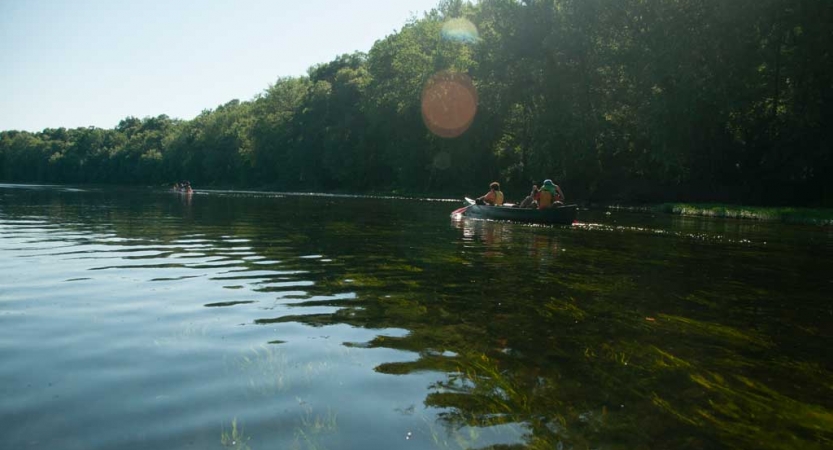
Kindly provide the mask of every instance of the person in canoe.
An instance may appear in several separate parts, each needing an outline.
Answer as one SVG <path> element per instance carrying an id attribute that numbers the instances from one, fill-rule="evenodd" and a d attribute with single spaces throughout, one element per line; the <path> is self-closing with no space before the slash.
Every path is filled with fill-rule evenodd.
<path id="1" fill-rule="evenodd" d="M 559 186 L 554 184 L 551 179 L 546 179 L 541 187 L 538 202 L 538 209 L 543 209 L 555 206 L 563 205 L 564 199 L 565 198 L 563 193 Z"/>
<path id="2" fill-rule="evenodd" d="M 492 182 L 489 187 L 490 187 L 490 191 L 486 194 L 476 199 L 476 204 L 483 205 L 498 206 L 502 206 L 504 202 L 504 195 L 500 189 L 500 186 L 498 182 Z"/>
<path id="3" fill-rule="evenodd" d="M 537 184 L 533 183 L 531 191 L 529 195 L 520 202 L 516 207 L 523 208 L 528 208 L 533 209 L 537 208 L 537 203 L 540 195 L 540 191 Z"/>

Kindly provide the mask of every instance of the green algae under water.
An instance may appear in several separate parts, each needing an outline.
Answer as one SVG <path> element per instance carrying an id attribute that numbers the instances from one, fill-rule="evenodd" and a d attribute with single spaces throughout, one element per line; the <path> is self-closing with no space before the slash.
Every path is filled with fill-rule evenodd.
<path id="1" fill-rule="evenodd" d="M 678 215 L 765 221 L 826 226 L 833 225 L 833 209 L 827 208 L 783 207 L 763 207 L 721 204 L 697 204 L 675 203 L 665 203 L 651 206 L 610 206 L 611 210 L 674 214 Z"/>
<path id="2" fill-rule="evenodd" d="M 569 228 L 451 219 L 454 202 L 348 197 L 199 192 L 189 197 L 164 192 L 0 185 L 0 359 L 0 413 L 6 426 L 0 448 L 371 448 L 468 449 L 829 448 L 833 443 L 833 366 L 827 352 L 832 342 L 833 232 L 823 227 L 611 211 L 580 211 L 578 223 Z"/>

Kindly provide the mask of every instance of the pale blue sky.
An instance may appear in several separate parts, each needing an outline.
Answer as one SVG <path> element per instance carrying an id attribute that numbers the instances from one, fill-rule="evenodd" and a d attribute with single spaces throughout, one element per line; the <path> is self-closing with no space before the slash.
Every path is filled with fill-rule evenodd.
<path id="1" fill-rule="evenodd" d="M 233 99 L 250 100 L 280 77 L 303 75 L 311 65 L 330 61 L 339 54 L 370 50 L 374 42 L 400 29 L 413 14 L 418 17 L 438 4 L 437 0 L 0 0 L 0 130 L 40 131 L 45 128 L 92 126 L 114 128 L 126 116 L 146 117 L 164 114 L 186 120 Z"/>

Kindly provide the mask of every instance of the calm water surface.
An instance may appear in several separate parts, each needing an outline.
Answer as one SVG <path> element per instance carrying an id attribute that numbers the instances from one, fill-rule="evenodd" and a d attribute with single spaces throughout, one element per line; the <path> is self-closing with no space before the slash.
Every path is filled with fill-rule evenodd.
<path id="1" fill-rule="evenodd" d="M 833 229 L 584 210 L 573 227 L 547 227 L 453 219 L 448 214 L 459 202 L 200 191 L 189 197 L 161 191 L 0 185 L 0 448 L 87 449 L 213 448 L 256 449 L 611 449 L 830 448 L 833 443 L 833 362 L 827 353 L 833 341 Z"/>

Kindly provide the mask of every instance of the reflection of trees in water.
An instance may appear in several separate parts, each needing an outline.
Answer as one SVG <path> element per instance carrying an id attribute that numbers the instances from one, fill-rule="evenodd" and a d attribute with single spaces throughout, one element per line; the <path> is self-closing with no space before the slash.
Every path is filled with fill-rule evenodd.
<path id="1" fill-rule="evenodd" d="M 571 332 L 579 321 L 586 322 L 589 314 L 569 297 L 540 297 L 547 289 L 554 295 L 565 290 L 550 278 L 538 279 L 538 275 L 557 254 L 557 240 L 532 228 L 514 237 L 512 227 L 486 223 L 463 226 L 464 234 L 482 243 L 484 247 L 503 245 L 500 265 L 493 266 L 483 262 L 495 259 L 495 252 L 483 247 L 470 248 L 462 261 L 438 259 L 411 278 L 420 283 L 418 291 L 399 278 L 408 267 L 423 266 L 419 261 L 387 260 L 386 266 L 368 267 L 349 273 L 356 296 L 346 300 L 299 301 L 291 306 L 339 306 L 335 313 L 307 315 L 298 314 L 258 320 L 258 323 L 299 322 L 314 326 L 342 324 L 375 329 L 404 328 L 411 332 L 401 337 L 378 336 L 369 342 L 345 344 L 365 348 L 380 347 L 414 352 L 420 356 L 414 361 L 381 364 L 375 369 L 379 372 L 398 375 L 428 370 L 449 374 L 433 386 L 425 401 L 426 406 L 442 408 L 441 419 L 452 431 L 467 427 L 484 427 L 502 424 L 522 424 L 529 429 L 528 443 L 534 446 L 589 444 L 610 420 L 607 412 L 610 404 L 620 402 L 606 394 L 600 397 L 599 382 L 584 374 L 564 369 L 587 364 L 585 349 L 603 344 Z M 379 296 L 378 286 L 383 286 L 387 295 Z M 607 387 L 613 392 L 621 386 L 615 385 Z M 390 278 L 385 274 L 393 268 Z"/>
<path id="2" fill-rule="evenodd" d="M 241 270 L 230 283 L 259 283 L 253 291 L 268 294 L 294 289 L 279 284 L 301 278 L 316 282 L 281 300 L 288 307 L 334 307 L 334 313 L 258 317 L 254 323 L 296 322 L 316 326 L 343 324 L 370 329 L 408 329 L 403 337 L 381 336 L 346 346 L 405 350 L 420 355 L 414 361 L 380 364 L 375 371 L 395 375 L 431 370 L 439 375 L 423 403 L 441 409 L 440 420 L 451 429 L 520 423 L 526 430 L 525 443 L 532 448 L 631 448 L 777 448 L 787 441 L 803 448 L 821 448 L 833 439 L 830 369 L 808 350 L 784 350 L 758 325 L 747 327 L 737 321 L 706 314 L 717 309 L 734 315 L 774 294 L 716 276 L 708 278 L 709 286 L 690 282 L 697 279 L 680 275 L 691 267 L 672 267 L 669 258 L 692 258 L 692 248 L 676 249 L 673 255 L 652 248 L 626 247 L 627 238 L 588 240 L 579 248 L 570 234 L 556 229 L 467 220 L 454 223 L 454 248 L 437 238 L 332 219 L 326 209 L 298 218 L 289 210 L 259 211 L 257 219 L 240 212 L 263 207 L 240 199 L 199 198 L 186 217 L 179 200 L 169 196 L 154 202 L 110 201 L 106 196 L 99 201 L 59 199 L 42 206 L 39 213 L 66 226 L 101 228 L 138 243 L 157 245 L 161 252 L 146 258 L 159 259 L 206 242 L 198 251 Z M 248 238 L 246 253 L 263 259 L 244 259 L 236 252 L 234 238 Z M 7 214 L 33 215 L 32 206 L 23 206 L 4 209 Z M 340 255 L 329 263 L 299 255 Z M 824 331 L 811 331 L 824 343 Z"/>
<path id="3" fill-rule="evenodd" d="M 339 306 L 333 314 L 283 316 L 272 321 L 302 322 L 316 326 L 342 323 L 371 329 L 404 328 L 411 332 L 403 337 L 379 336 L 368 342 L 345 344 L 366 348 L 379 347 L 410 351 L 420 356 L 413 361 L 380 364 L 376 371 L 394 375 L 431 371 L 446 375 L 431 386 L 424 405 L 441 409 L 439 418 L 451 430 L 519 423 L 526 429 L 525 444 L 531 448 L 720 448 L 733 447 L 779 448 L 785 442 L 801 442 L 805 448 L 819 448 L 831 438 L 830 409 L 815 406 L 813 395 L 786 386 L 789 396 L 760 381 L 768 379 L 802 379 L 802 384 L 824 386 L 829 371 L 817 365 L 797 365 L 781 353 L 778 364 L 772 364 L 773 341 L 755 329 L 711 319 L 656 313 L 682 307 L 674 298 L 684 292 L 686 302 L 716 307 L 725 292 L 734 292 L 736 302 L 754 301 L 761 293 L 732 290 L 732 281 L 714 280 L 710 290 L 693 292 L 669 279 L 660 297 L 633 280 L 650 275 L 668 262 L 654 261 L 651 253 L 608 252 L 588 246 L 581 254 L 561 244 L 556 234 L 537 228 L 502 228 L 487 223 L 458 226 L 467 240 L 459 257 L 433 258 L 430 246 L 408 259 L 388 261 L 391 273 L 368 266 L 354 272 L 356 298 L 345 301 L 301 302 L 297 306 Z M 763 442 L 752 431 L 765 423 L 779 423 Z M 405 267 L 424 267 L 403 278 Z M 627 271 L 638 257 L 641 270 Z M 498 246 L 499 258 L 488 246 Z M 379 295 L 379 285 L 388 295 Z"/>

